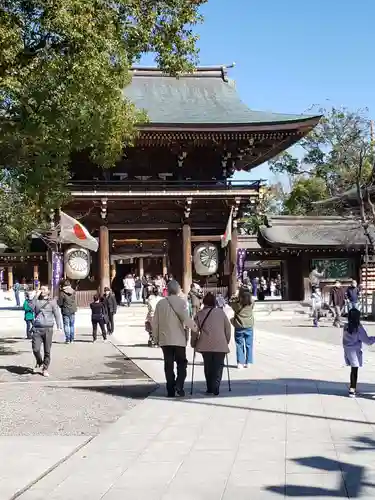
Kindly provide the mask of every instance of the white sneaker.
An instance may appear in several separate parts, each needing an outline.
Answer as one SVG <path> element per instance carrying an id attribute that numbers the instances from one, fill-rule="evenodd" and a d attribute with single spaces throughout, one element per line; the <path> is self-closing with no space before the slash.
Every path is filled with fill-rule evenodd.
<path id="1" fill-rule="evenodd" d="M 247 365 L 246 363 L 244 366 L 245 369 L 249 367 L 248 363 Z"/>
<path id="2" fill-rule="evenodd" d="M 50 376 L 47 370 L 45 369 L 43 369 L 42 374 L 44 377 L 48 377 Z"/>
<path id="3" fill-rule="evenodd" d="M 354 398 L 356 397 L 356 390 L 352 388 L 350 388 L 349 391 L 349 397 Z"/>
<path id="4" fill-rule="evenodd" d="M 241 370 L 242 369 L 244 368 L 244 365 L 240 364 L 239 365 L 238 363 L 237 368 Z"/>
<path id="5" fill-rule="evenodd" d="M 40 373 L 41 367 L 40 365 L 36 364 L 34 368 L 32 368 L 32 373 L 35 374 Z"/>

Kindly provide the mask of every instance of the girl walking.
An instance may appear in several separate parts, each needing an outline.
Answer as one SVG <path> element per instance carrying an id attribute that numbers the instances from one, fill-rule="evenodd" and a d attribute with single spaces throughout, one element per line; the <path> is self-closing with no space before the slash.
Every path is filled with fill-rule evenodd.
<path id="1" fill-rule="evenodd" d="M 105 304 L 100 299 L 99 295 L 95 295 L 93 298 L 93 302 L 90 304 L 91 312 L 91 317 L 93 332 L 93 342 L 97 341 L 97 330 L 99 324 L 102 334 L 104 342 L 107 338 L 106 325 L 106 319 L 105 312 L 106 314 Z"/>
<path id="2" fill-rule="evenodd" d="M 248 289 L 241 288 L 237 297 L 233 297 L 230 301 L 230 305 L 234 312 L 234 316 L 231 321 L 232 325 L 234 326 L 237 360 L 237 365 L 239 369 L 246 368 L 253 362 L 253 326 L 254 322 L 253 313 L 253 303 L 251 293 Z"/>
<path id="3" fill-rule="evenodd" d="M 363 343 L 370 345 L 375 344 L 375 337 L 369 337 L 366 331 L 360 321 L 360 311 L 356 309 L 350 309 L 348 316 L 348 320 L 343 329 L 343 346 L 346 365 L 351 367 L 349 395 L 351 397 L 355 397 L 356 393 L 358 374 L 358 368 L 362 366 L 363 361 L 362 344 Z"/>

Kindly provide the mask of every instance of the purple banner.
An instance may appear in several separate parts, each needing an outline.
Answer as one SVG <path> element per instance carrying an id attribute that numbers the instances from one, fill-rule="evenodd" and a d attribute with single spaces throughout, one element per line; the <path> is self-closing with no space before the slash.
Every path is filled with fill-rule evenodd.
<path id="1" fill-rule="evenodd" d="M 52 291 L 54 291 L 58 289 L 61 280 L 63 276 L 63 254 L 58 252 L 52 252 Z"/>
<path id="2" fill-rule="evenodd" d="M 240 249 L 237 249 L 237 278 L 242 281 L 242 277 L 244 269 L 244 265 L 246 257 L 246 249 Z"/>

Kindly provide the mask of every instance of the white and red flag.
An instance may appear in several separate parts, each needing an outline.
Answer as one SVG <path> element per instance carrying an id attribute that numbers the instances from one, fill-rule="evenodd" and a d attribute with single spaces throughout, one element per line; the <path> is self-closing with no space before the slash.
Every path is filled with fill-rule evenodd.
<path id="1" fill-rule="evenodd" d="M 231 240 L 232 236 L 232 225 L 233 211 L 233 207 L 232 205 L 228 220 L 225 232 L 221 237 L 221 248 L 225 248 Z"/>
<path id="2" fill-rule="evenodd" d="M 72 243 L 97 253 L 99 245 L 98 242 L 89 232 L 82 224 L 72 217 L 68 215 L 62 211 L 60 211 L 60 239 L 61 243 Z"/>

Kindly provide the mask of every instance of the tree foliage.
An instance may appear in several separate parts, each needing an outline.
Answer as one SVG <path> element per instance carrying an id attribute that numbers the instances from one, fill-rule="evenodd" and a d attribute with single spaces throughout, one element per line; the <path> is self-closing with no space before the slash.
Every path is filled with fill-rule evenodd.
<path id="1" fill-rule="evenodd" d="M 260 226 L 264 224 L 267 215 L 277 215 L 281 213 L 285 196 L 285 191 L 283 185 L 279 182 L 275 182 L 266 187 L 261 189 L 259 200 L 259 202 L 254 212 L 255 207 L 251 205 L 248 212 L 245 212 L 242 218 L 239 222 L 240 231 L 246 234 L 256 234 Z"/>
<path id="2" fill-rule="evenodd" d="M 346 210 L 342 203 L 319 205 L 313 204 L 317 201 L 340 196 L 344 192 L 357 184 L 367 185 L 372 175 L 373 155 L 370 134 L 370 123 L 365 112 L 333 108 L 329 110 L 322 110 L 323 115 L 319 124 L 307 137 L 299 142 L 303 153 L 299 158 L 287 151 L 270 162 L 270 168 L 272 172 L 287 174 L 291 179 L 292 188 L 284 203 L 284 212 L 299 215 L 315 214 L 322 215 L 344 214 Z"/>
<path id="3" fill-rule="evenodd" d="M 155 53 L 160 68 L 173 75 L 192 69 L 197 60 L 196 36 L 193 31 L 194 25 L 202 20 L 197 9 L 207 0 L 120 0 L 113 2 L 106 0 L 2 0 L 0 11 L 0 167 L 12 181 L 12 194 L 22 198 L 28 207 L 35 207 L 34 227 L 38 226 L 52 208 L 57 208 L 66 200 L 69 161 L 73 152 L 87 150 L 94 162 L 104 167 L 112 167 L 121 154 L 125 145 L 131 144 L 136 135 L 136 125 L 148 118 L 141 110 L 137 110 L 123 95 L 123 90 L 131 81 L 130 68 L 146 52 Z"/>

